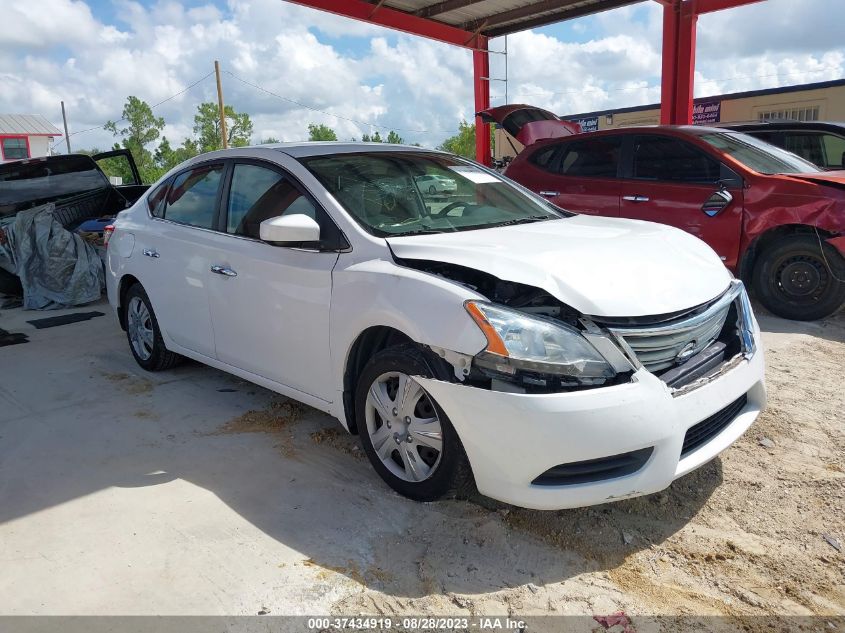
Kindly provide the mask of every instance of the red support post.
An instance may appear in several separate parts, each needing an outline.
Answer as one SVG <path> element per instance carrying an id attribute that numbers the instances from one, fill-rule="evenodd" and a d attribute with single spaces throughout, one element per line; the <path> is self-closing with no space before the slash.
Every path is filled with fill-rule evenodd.
<path id="1" fill-rule="evenodd" d="M 698 16 L 695 9 L 695 2 L 686 2 L 680 0 L 664 5 L 663 61 L 662 68 L 661 99 L 661 124 L 684 125 L 692 123 L 693 111 L 696 29 Z"/>
<path id="2" fill-rule="evenodd" d="M 666 2 L 663 7 L 663 35 L 662 58 L 661 93 L 661 109 L 660 124 L 665 125 L 673 124 L 675 118 L 674 105 L 675 85 L 677 73 L 677 61 L 679 18 L 680 7 L 676 2 Z"/>
<path id="3" fill-rule="evenodd" d="M 473 61 L 475 108 L 475 113 L 490 109 L 490 70 L 488 46 L 488 39 L 484 36 L 478 35 L 478 48 L 473 51 Z M 484 123 L 479 116 L 475 118 L 476 131 L 476 161 L 488 166 L 492 165 L 492 157 L 490 139 L 490 130 L 489 125 Z"/>

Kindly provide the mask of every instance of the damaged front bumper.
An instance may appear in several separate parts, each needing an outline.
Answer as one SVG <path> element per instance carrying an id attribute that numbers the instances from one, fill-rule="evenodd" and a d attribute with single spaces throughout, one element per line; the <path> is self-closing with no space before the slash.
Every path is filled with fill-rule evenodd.
<path id="1" fill-rule="evenodd" d="M 532 509 L 558 509 L 585 506 L 656 492 L 667 487 L 675 479 L 705 464 L 733 443 L 749 428 L 766 404 L 763 356 L 759 349 L 749 358 L 744 358 L 697 389 L 679 395 L 646 369 L 638 369 L 630 383 L 566 393 L 536 394 L 509 393 L 420 377 L 416 378 L 446 412 L 463 443 L 480 492 L 494 499 Z M 602 479 L 600 468 L 588 478 L 571 478 L 572 483 L 550 483 L 541 476 L 559 466 L 588 470 L 610 458 L 629 456 L 646 456 L 633 472 L 605 469 L 608 477 Z M 759 330 L 755 326 L 754 337 L 759 340 Z"/>

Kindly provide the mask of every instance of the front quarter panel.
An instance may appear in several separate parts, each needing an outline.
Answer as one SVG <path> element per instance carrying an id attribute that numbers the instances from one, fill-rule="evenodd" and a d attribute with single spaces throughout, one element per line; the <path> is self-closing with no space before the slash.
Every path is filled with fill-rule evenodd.
<path id="1" fill-rule="evenodd" d="M 339 396 L 333 399 L 338 408 L 333 413 L 343 421 L 342 396 L 345 367 L 352 347 L 359 335 L 370 327 L 383 326 L 394 328 L 419 343 L 474 356 L 486 346 L 486 338 L 464 309 L 463 304 L 467 299 L 485 299 L 470 289 L 436 276 L 399 266 L 391 261 L 376 259 L 359 262 L 353 261 L 350 253 L 341 255 L 333 275 L 331 318 L 333 379 Z"/>

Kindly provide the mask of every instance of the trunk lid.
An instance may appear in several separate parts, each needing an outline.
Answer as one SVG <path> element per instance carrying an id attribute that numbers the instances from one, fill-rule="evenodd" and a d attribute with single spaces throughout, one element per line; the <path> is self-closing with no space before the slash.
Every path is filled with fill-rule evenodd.
<path id="1" fill-rule="evenodd" d="M 532 106 L 521 104 L 510 104 L 485 110 L 476 114 L 486 123 L 497 123 L 517 140 L 525 146 L 529 146 L 539 140 L 564 137 L 582 132 L 579 123 L 562 120 L 556 115 L 546 110 Z"/>

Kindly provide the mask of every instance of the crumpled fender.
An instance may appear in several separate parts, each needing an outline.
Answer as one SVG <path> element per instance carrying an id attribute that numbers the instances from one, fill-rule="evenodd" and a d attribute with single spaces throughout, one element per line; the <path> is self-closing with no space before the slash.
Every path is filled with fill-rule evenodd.
<path id="1" fill-rule="evenodd" d="M 331 334 L 332 379 L 338 394 L 342 393 L 345 368 L 352 346 L 361 333 L 370 327 L 383 326 L 394 328 L 421 344 L 472 356 L 483 350 L 487 343 L 486 338 L 464 309 L 464 302 L 469 299 L 484 300 L 484 296 L 454 282 L 384 260 L 371 260 L 360 262 L 350 262 L 341 256 L 332 276 Z M 342 399 L 339 395 L 334 401 L 332 414 L 344 421 Z"/>
<path id="2" fill-rule="evenodd" d="M 798 225 L 813 226 L 819 229 L 837 236 L 845 234 L 845 203 L 837 197 L 806 197 L 801 204 L 779 205 L 773 206 L 760 213 L 750 213 L 745 215 L 744 224 L 744 230 L 745 242 L 742 251 L 758 237 L 771 229 L 785 225 Z M 836 246 L 841 253 L 841 246 Z"/>

